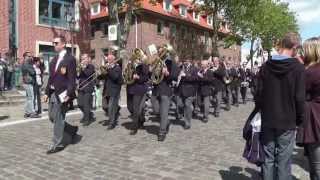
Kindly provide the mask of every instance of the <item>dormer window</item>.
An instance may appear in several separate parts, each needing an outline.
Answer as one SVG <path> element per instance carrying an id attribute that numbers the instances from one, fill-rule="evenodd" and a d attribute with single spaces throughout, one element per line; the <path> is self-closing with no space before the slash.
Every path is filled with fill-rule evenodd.
<path id="1" fill-rule="evenodd" d="M 100 2 L 96 3 L 91 4 L 91 15 L 96 15 L 100 13 Z"/>
<path id="2" fill-rule="evenodd" d="M 163 7 L 165 11 L 170 12 L 171 12 L 172 8 L 172 0 L 164 0 L 163 3 Z"/>
<path id="3" fill-rule="evenodd" d="M 186 17 L 187 17 L 187 7 L 183 5 L 180 5 L 179 12 L 181 16 Z"/>
<path id="4" fill-rule="evenodd" d="M 213 19 L 212 15 L 208 15 L 207 18 L 207 24 L 211 26 L 213 25 Z"/>
<path id="5" fill-rule="evenodd" d="M 199 22 L 200 21 L 200 17 L 199 13 L 195 12 L 193 12 L 193 17 L 195 21 Z"/>

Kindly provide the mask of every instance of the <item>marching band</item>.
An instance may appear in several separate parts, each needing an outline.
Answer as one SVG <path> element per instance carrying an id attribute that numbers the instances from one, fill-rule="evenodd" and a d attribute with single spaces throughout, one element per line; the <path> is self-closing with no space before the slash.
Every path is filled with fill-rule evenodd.
<path id="1" fill-rule="evenodd" d="M 225 60 L 221 60 L 217 57 L 213 57 L 211 61 L 209 57 L 204 57 L 202 61 L 194 62 L 190 56 L 180 60 L 170 44 L 165 44 L 157 48 L 157 54 L 148 57 L 142 49 L 134 49 L 131 57 L 123 68 L 119 65 L 114 52 L 108 53 L 104 55 L 104 62 L 99 69 L 95 68 L 87 54 L 82 55 L 80 65 L 77 69 L 78 91 L 78 103 L 83 115 L 82 122 L 85 127 L 95 120 L 91 109 L 88 105 L 92 105 L 92 95 L 96 81 L 104 81 L 103 98 L 107 105 L 104 109 L 109 119 L 104 125 L 108 125 L 108 130 L 112 130 L 117 126 L 120 113 L 120 108 L 119 104 L 121 87 L 125 83 L 127 95 L 127 108 L 130 114 L 132 121 L 132 128 L 129 135 L 136 135 L 139 129 L 143 128 L 146 121 L 146 101 L 150 99 L 152 106 L 152 114 L 156 116 L 160 123 L 158 137 L 158 141 L 164 141 L 168 132 L 170 124 L 169 115 L 169 111 L 175 107 L 176 120 L 181 121 L 184 129 L 186 130 L 191 128 L 191 123 L 193 118 L 198 117 L 205 123 L 209 122 L 210 107 L 213 106 L 213 113 L 214 117 L 220 117 L 221 105 L 223 101 L 226 105 L 225 110 L 229 111 L 232 105 L 238 108 L 239 104 L 239 91 L 244 105 L 247 101 L 247 87 L 254 88 L 254 73 L 244 67 L 234 65 L 231 59 Z M 149 91 L 152 96 L 147 96 Z M 202 116 L 197 116 L 199 111 Z"/>

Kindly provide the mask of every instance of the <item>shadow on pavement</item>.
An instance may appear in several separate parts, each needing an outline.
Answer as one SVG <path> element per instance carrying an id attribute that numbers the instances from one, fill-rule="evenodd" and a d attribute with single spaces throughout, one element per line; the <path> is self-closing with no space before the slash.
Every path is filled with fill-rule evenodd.
<path id="1" fill-rule="evenodd" d="M 7 119 L 11 116 L 0 116 L 0 121 L 3 120 Z"/>
<path id="2" fill-rule="evenodd" d="M 242 169 L 244 168 L 241 167 L 233 166 L 228 169 L 230 170 L 220 170 L 219 172 L 221 176 L 221 179 L 226 180 L 261 180 L 261 178 L 259 172 L 253 169 L 249 168 Z M 243 171 L 244 171 L 250 174 L 250 176 L 246 176 Z"/>

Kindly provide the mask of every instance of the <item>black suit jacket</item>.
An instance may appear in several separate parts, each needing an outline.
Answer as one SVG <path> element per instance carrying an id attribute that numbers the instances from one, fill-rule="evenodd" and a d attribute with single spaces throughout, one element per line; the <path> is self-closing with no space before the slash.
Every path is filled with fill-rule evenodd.
<path id="1" fill-rule="evenodd" d="M 135 81 L 133 84 L 127 86 L 127 90 L 128 94 L 137 95 L 143 95 L 147 92 L 148 88 L 147 82 L 149 78 L 149 70 L 148 66 L 144 64 L 139 64 L 136 69 L 136 73 L 140 78 L 136 80 Z"/>
<path id="2" fill-rule="evenodd" d="M 223 77 L 224 77 L 226 73 L 224 68 L 221 66 L 219 66 L 218 69 L 213 72 L 215 78 L 214 83 L 215 91 L 221 91 L 223 88 L 224 83 L 223 82 Z"/>
<path id="3" fill-rule="evenodd" d="M 199 95 L 204 96 L 208 96 L 212 95 L 212 89 L 214 80 L 215 82 L 214 74 L 211 70 L 207 70 L 205 74 L 204 72 L 204 76 L 203 78 L 199 77 L 198 79 L 199 79 L 200 88 L 199 89 Z"/>
<path id="4" fill-rule="evenodd" d="M 179 74 L 179 70 L 176 63 L 174 61 L 168 60 L 165 62 L 169 72 L 169 75 L 164 77 L 164 78 L 158 85 L 154 85 L 154 87 L 152 91 L 152 94 L 155 96 L 172 96 L 173 92 L 173 91 L 172 87 L 171 89 L 172 81 L 176 81 Z"/>
<path id="5" fill-rule="evenodd" d="M 197 68 L 192 65 L 191 66 L 187 71 L 186 69 L 186 76 L 184 77 L 182 77 L 180 84 L 178 88 L 179 88 L 179 94 L 183 97 L 189 97 L 196 96 L 198 84 L 198 79 L 197 72 L 198 72 Z"/>
<path id="6" fill-rule="evenodd" d="M 123 82 L 122 77 L 122 71 L 121 67 L 118 64 L 113 67 L 114 68 L 108 69 L 108 70 L 107 74 L 100 75 L 99 79 L 103 79 L 105 80 L 104 84 L 103 95 L 106 96 L 120 96 L 121 86 Z"/>
<path id="7" fill-rule="evenodd" d="M 75 93 L 76 87 L 76 74 L 77 76 L 76 69 L 76 59 L 71 55 L 67 53 L 63 58 L 58 67 L 57 71 L 55 71 L 56 64 L 58 59 L 58 56 L 57 56 L 51 60 L 49 67 L 49 77 L 46 89 L 46 95 L 50 96 L 54 92 L 57 96 L 66 90 L 67 90 L 67 96 L 69 96 L 70 100 L 71 100 L 76 97 Z M 53 87 L 54 89 L 50 88 Z M 62 71 L 65 70 L 65 72 Z"/>

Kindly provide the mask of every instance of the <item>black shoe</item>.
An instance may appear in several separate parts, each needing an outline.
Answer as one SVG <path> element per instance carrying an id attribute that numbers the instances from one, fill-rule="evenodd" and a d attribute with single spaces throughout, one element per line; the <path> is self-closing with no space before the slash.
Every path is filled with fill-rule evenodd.
<path id="1" fill-rule="evenodd" d="M 165 140 L 166 136 L 166 134 L 159 134 L 158 137 L 158 141 L 163 142 Z"/>
<path id="2" fill-rule="evenodd" d="M 138 129 L 144 129 L 144 122 L 146 121 L 140 121 L 139 124 Z"/>
<path id="3" fill-rule="evenodd" d="M 219 113 L 214 113 L 214 117 L 218 118 L 219 117 L 220 117 Z"/>
<path id="4" fill-rule="evenodd" d="M 30 116 L 30 114 L 24 114 L 24 118 L 29 118 Z"/>
<path id="5" fill-rule="evenodd" d="M 65 147 L 55 147 L 57 148 L 50 149 L 45 153 L 49 155 L 50 154 L 51 154 L 59 152 L 63 150 L 64 150 Z"/>
<path id="6" fill-rule="evenodd" d="M 28 117 L 31 118 L 40 118 L 41 116 L 37 114 L 32 114 Z"/>
<path id="7" fill-rule="evenodd" d="M 187 130 L 191 128 L 190 125 L 184 124 L 184 129 Z"/>
<path id="8" fill-rule="evenodd" d="M 203 118 L 202 121 L 203 123 L 207 123 L 208 122 L 208 118 Z"/>
<path id="9" fill-rule="evenodd" d="M 117 126 L 114 124 L 110 124 L 107 129 L 107 130 L 111 130 L 115 128 Z"/>
<path id="10" fill-rule="evenodd" d="M 89 126 L 90 125 L 90 121 L 84 121 L 83 124 L 83 126 Z"/>
<path id="11" fill-rule="evenodd" d="M 108 126 L 109 124 L 109 123 L 106 119 L 102 124 L 102 126 Z"/>
<path id="12" fill-rule="evenodd" d="M 139 130 L 135 129 L 130 131 L 130 135 L 136 135 L 138 131 Z"/>

